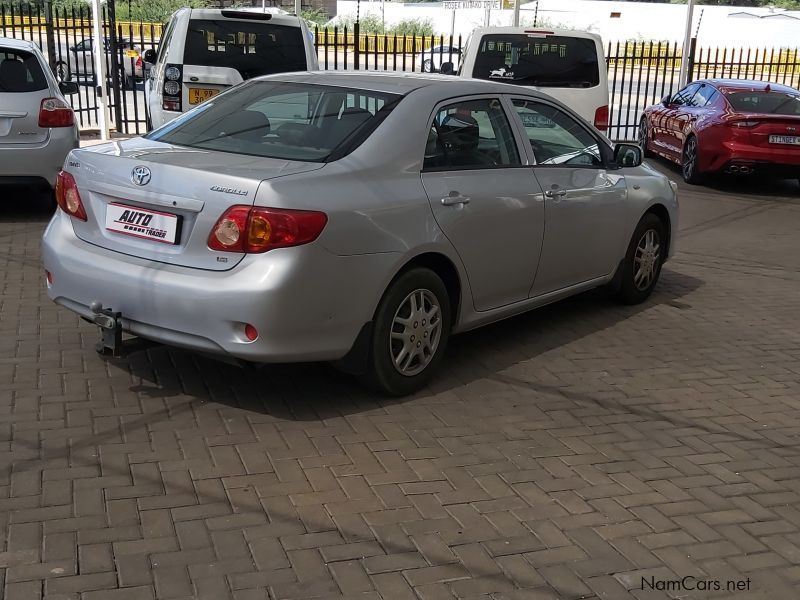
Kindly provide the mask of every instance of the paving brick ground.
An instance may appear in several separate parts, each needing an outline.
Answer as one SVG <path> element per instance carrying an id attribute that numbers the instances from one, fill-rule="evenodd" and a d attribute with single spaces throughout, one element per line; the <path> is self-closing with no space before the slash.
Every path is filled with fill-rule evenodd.
<path id="1" fill-rule="evenodd" d="M 46 215 L 20 207 L 22 198 L 4 197 L 0 212 L 0 597 L 10 600 L 285 599 L 313 598 L 412 599 L 736 598 L 797 599 L 800 590 L 800 189 L 787 185 L 755 185 L 718 190 L 683 188 L 680 251 L 649 303 L 625 308 L 593 293 L 454 339 L 442 377 L 425 393 L 396 402 L 374 397 L 325 365 L 272 366 L 261 372 L 243 371 L 178 350 L 143 346 L 123 360 L 101 360 L 92 350 L 97 331 L 45 299 L 38 246 Z M 700 591 L 651 590 L 681 577 Z"/>

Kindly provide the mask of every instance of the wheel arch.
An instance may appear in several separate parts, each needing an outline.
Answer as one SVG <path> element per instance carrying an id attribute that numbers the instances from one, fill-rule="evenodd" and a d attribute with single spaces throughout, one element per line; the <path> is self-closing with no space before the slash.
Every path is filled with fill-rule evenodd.
<path id="1" fill-rule="evenodd" d="M 668 210 L 664 204 L 656 203 L 648 207 L 642 217 L 648 214 L 654 214 L 663 223 L 665 231 L 665 251 L 664 256 L 668 257 L 672 241 L 671 239 L 672 231 L 671 217 Z"/>

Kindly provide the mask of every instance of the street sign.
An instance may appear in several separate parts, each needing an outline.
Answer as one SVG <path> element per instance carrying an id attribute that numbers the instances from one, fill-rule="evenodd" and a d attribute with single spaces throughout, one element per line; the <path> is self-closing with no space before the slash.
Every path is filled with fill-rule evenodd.
<path id="1" fill-rule="evenodd" d="M 501 8 L 501 0 L 446 0 L 442 3 L 445 10 L 472 9 L 497 10 Z"/>

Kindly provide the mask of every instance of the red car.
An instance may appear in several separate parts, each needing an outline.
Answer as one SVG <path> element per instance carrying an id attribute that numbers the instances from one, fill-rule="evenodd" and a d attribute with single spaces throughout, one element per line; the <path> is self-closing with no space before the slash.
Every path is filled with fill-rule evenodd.
<path id="1" fill-rule="evenodd" d="M 665 97 L 661 104 L 646 108 L 639 127 L 639 140 L 645 155 L 657 154 L 681 165 L 684 179 L 690 183 L 697 183 L 705 174 L 720 173 L 739 175 L 769 175 L 779 178 L 800 178 L 800 91 L 784 85 L 759 81 L 715 79 L 695 81 L 673 95 Z"/>

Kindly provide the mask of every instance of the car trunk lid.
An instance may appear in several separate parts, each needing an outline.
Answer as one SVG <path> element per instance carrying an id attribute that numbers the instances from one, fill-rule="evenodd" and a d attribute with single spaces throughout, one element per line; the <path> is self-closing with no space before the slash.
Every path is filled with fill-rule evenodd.
<path id="1" fill-rule="evenodd" d="M 228 270 L 240 262 L 245 254 L 213 251 L 207 245 L 208 237 L 220 216 L 232 205 L 253 205 L 261 182 L 265 180 L 322 168 L 323 164 L 248 156 L 180 147 L 144 139 L 135 139 L 72 152 L 68 160 L 68 170 L 75 178 L 80 196 L 88 216 L 87 222 L 71 219 L 76 235 L 85 241 L 107 249 L 157 262 L 209 270 Z M 147 237 L 149 233 L 142 220 L 129 219 L 128 215 L 145 215 L 154 214 L 157 222 L 169 221 L 164 230 L 176 229 L 175 242 Z M 126 220 L 133 225 L 129 228 L 124 224 Z"/>
<path id="2" fill-rule="evenodd" d="M 47 140 L 49 135 L 49 129 L 38 127 L 39 113 L 42 100 L 50 96 L 49 90 L 45 90 L 22 93 L 0 93 L 3 99 L 0 105 L 0 145 L 11 145 L 40 144 Z"/>

